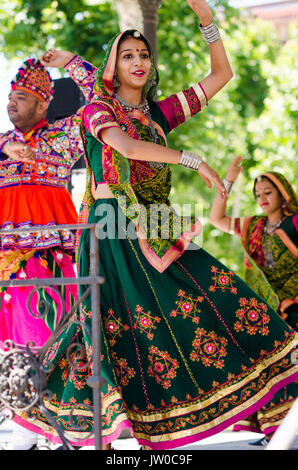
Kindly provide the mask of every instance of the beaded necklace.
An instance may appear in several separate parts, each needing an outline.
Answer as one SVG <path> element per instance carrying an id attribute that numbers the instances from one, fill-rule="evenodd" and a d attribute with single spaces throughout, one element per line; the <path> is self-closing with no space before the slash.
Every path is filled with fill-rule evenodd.
<path id="1" fill-rule="evenodd" d="M 272 225 L 268 223 L 268 218 L 264 226 L 264 245 L 265 263 L 268 268 L 272 270 L 275 266 L 274 255 L 273 257 L 272 246 L 272 242 L 275 231 L 282 223 L 285 219 L 285 217 L 282 217 L 282 218 Z"/>
<path id="2" fill-rule="evenodd" d="M 155 127 L 154 127 L 152 119 L 150 112 L 150 107 L 146 98 L 141 104 L 137 105 L 133 105 L 127 102 L 116 93 L 115 93 L 113 98 L 116 98 L 127 113 L 130 121 L 136 132 L 138 132 L 131 118 L 129 113 L 134 110 L 138 110 L 145 114 L 148 119 L 150 128 L 151 135 L 154 143 L 158 143 L 158 138 Z M 151 167 L 161 169 L 166 165 L 160 162 L 153 162 L 147 161 L 148 165 Z"/>

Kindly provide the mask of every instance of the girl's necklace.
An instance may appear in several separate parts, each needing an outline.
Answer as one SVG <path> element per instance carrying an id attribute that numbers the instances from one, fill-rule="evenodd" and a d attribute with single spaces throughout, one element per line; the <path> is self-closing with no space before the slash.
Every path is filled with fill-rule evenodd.
<path id="1" fill-rule="evenodd" d="M 146 98 L 141 104 L 137 105 L 133 105 L 127 102 L 116 93 L 113 98 L 116 98 L 127 113 L 130 121 L 136 132 L 138 131 L 135 126 L 130 117 L 129 113 L 134 110 L 138 110 L 142 112 L 147 116 L 149 123 L 152 138 L 155 143 L 158 143 L 158 138 L 155 127 L 154 127 L 150 112 L 150 107 Z M 147 161 L 148 165 L 151 167 L 161 169 L 166 165 L 160 162 L 151 162 Z"/>
<path id="2" fill-rule="evenodd" d="M 269 224 L 268 219 L 267 220 L 265 225 L 265 229 L 268 234 L 272 233 L 277 229 L 284 219 L 284 217 L 280 218 L 275 224 Z"/>
<path id="3" fill-rule="evenodd" d="M 148 102 L 146 99 L 140 104 L 138 105 L 133 105 L 127 102 L 116 93 L 115 92 L 114 96 L 125 110 L 125 111 L 130 112 L 134 110 L 134 109 L 142 111 L 145 115 L 146 114 L 150 113 L 150 110 Z"/>
<path id="4" fill-rule="evenodd" d="M 283 217 L 274 224 L 269 224 L 267 220 L 264 226 L 264 245 L 265 263 L 268 268 L 272 270 L 275 266 L 275 262 L 272 250 L 272 243 L 274 234 L 276 229 L 280 226 L 284 219 L 284 217 Z"/>

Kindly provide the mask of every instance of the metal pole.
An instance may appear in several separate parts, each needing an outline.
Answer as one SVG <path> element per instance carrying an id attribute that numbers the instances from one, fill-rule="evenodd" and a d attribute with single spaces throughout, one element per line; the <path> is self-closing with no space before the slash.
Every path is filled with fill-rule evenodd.
<path id="1" fill-rule="evenodd" d="M 93 366 L 93 376 L 88 381 L 88 385 L 93 388 L 94 412 L 94 441 L 96 450 L 102 450 L 101 417 L 101 370 L 100 351 L 101 353 L 100 328 L 101 319 L 100 312 L 100 288 L 98 283 L 91 283 L 91 298 L 92 320 L 92 344 Z M 95 230 L 90 230 L 90 273 L 91 277 L 96 277 L 98 272 L 99 264 L 98 242 L 96 241 Z"/>
<path id="2" fill-rule="evenodd" d="M 9 234 L 20 233 L 41 232 L 51 230 L 75 230 L 90 229 L 90 275 L 85 277 L 65 278 L 51 278 L 11 279 L 7 281 L 0 281 L 0 287 L 33 286 L 37 288 L 60 285 L 85 284 L 90 286 L 89 288 L 70 310 L 64 319 L 45 344 L 40 350 L 37 356 L 28 348 L 25 352 L 39 362 L 40 367 L 33 368 L 42 372 L 39 378 L 40 388 L 39 393 L 41 401 L 37 407 L 40 411 L 44 413 L 58 433 L 63 443 L 69 450 L 73 450 L 73 448 L 64 436 L 64 432 L 49 414 L 44 406 L 42 393 L 47 392 L 44 388 L 45 387 L 44 378 L 43 357 L 48 348 L 52 343 L 54 339 L 66 325 L 67 321 L 83 300 L 91 293 L 92 325 L 92 343 L 93 375 L 86 383 L 93 389 L 94 411 L 93 409 L 94 423 L 94 441 L 96 450 L 101 450 L 102 446 L 102 435 L 101 428 L 102 418 L 101 389 L 106 381 L 101 375 L 101 363 L 100 359 L 101 347 L 101 340 L 100 336 L 101 328 L 100 299 L 100 286 L 105 280 L 98 275 L 99 269 L 99 251 L 98 244 L 95 233 L 96 224 L 64 224 L 66 225 L 44 226 L 38 226 L 22 229 L 0 230 L 0 236 Z M 20 411 L 22 409 L 14 406 L 9 409 Z M 24 351 L 16 350 L 18 355 L 24 355 Z M 27 381 L 28 377 L 22 375 L 21 379 Z M 0 405 L 2 405 L 2 398 L 0 394 Z M 0 423 L 2 416 L 0 415 Z"/>

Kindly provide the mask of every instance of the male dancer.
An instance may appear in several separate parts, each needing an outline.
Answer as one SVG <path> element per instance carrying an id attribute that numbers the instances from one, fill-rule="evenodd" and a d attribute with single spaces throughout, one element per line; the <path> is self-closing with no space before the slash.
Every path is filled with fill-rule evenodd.
<path id="1" fill-rule="evenodd" d="M 87 100 L 92 99 L 95 67 L 70 52 L 48 50 L 40 60 L 29 59 L 20 67 L 16 76 L 12 81 L 7 111 L 14 128 L 0 135 L 0 203 L 1 207 L 0 222 L 0 230 L 15 228 L 29 228 L 35 225 L 49 225 L 49 231 L 36 233 L 0 236 L 0 280 L 45 277 L 74 277 L 71 255 L 74 249 L 74 234 L 69 231 L 58 232 L 51 230 L 51 225 L 59 224 L 77 223 L 77 213 L 67 189 L 72 165 L 82 156 L 83 148 L 80 137 L 80 109 L 76 114 L 49 124 L 46 118 L 48 107 L 53 95 L 53 82 L 45 66 L 64 67 L 83 92 Z M 33 286 L 26 287 L 10 287 L 0 289 L 0 348 L 5 349 L 4 343 L 8 338 L 19 348 L 23 347 L 30 341 L 34 342 L 36 348 L 42 347 L 57 323 L 57 298 L 51 289 L 44 289 L 38 294 L 52 306 L 45 319 L 38 318 L 37 295 L 32 298 L 33 302 L 32 311 L 37 315 L 33 317 L 27 307 L 27 299 Z M 10 450 L 27 450 L 36 448 L 37 434 L 14 424 Z M 63 293 L 66 307 L 71 305 L 76 297 L 76 286 L 65 286 Z"/>

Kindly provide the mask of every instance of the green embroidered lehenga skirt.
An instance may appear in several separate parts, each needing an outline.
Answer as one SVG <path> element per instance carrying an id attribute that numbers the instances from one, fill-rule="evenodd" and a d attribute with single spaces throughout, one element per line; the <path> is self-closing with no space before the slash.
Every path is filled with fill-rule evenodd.
<path id="1" fill-rule="evenodd" d="M 298 378 L 297 367 L 290 360 L 295 343 L 295 332 L 238 277 L 202 249 L 188 250 L 163 273 L 156 271 L 143 256 L 137 240 L 127 238 L 123 232 L 120 237 L 99 240 L 100 256 L 100 274 L 106 279 L 101 288 L 102 337 L 102 373 L 107 381 L 102 390 L 102 426 L 103 444 L 116 439 L 123 428 L 129 427 L 140 444 L 146 444 L 156 449 L 174 448 L 202 439 L 218 432 L 252 413 L 268 402 L 276 391 Z M 71 440 L 78 438 L 90 445 L 89 433 L 92 429 L 92 389 L 85 383 L 92 374 L 92 366 L 88 361 L 92 354 L 92 344 L 88 330 L 71 321 L 49 350 L 46 359 L 54 366 L 49 370 L 47 388 L 55 393 L 46 403 L 48 409 Z M 81 276 L 89 274 L 89 231 L 85 230 L 81 234 L 79 256 L 79 272 Z M 53 441 L 58 440 L 57 434 L 43 415 L 37 410 L 32 428 L 45 434 Z M 95 215 L 102 204 L 108 204 L 113 210 L 117 226 L 118 207 L 115 199 L 96 201 L 90 210 L 89 223 L 99 223 L 105 216 Z M 90 328 L 92 315 L 89 296 L 83 303 L 77 318 Z M 85 345 L 85 360 L 75 355 L 77 341 Z M 76 429 L 72 421 L 79 425 L 83 417 L 87 418 L 80 430 Z M 68 345 L 73 345 L 73 350 L 67 355 Z M 80 294 L 88 287 L 82 286 Z"/>
<path id="2" fill-rule="evenodd" d="M 298 330 L 298 306 L 295 300 L 297 293 L 297 256 L 294 249 L 297 245 L 297 232 L 293 223 L 293 215 L 284 218 L 283 222 L 271 239 L 271 247 L 275 264 L 274 269 L 268 267 L 260 261 L 265 256 L 264 252 L 265 240 L 263 226 L 267 218 L 263 216 L 246 217 L 241 235 L 247 252 L 252 246 L 258 252 L 253 254 L 258 263 L 245 252 L 246 264 L 245 282 L 249 285 L 277 311 L 293 329 Z M 250 431 L 264 434 L 268 436 L 276 431 L 297 398 L 297 384 L 293 383 L 279 390 L 268 403 L 247 418 L 239 421 L 234 427 L 234 431 Z M 260 243 L 253 243 L 256 237 Z M 283 182 L 285 177 L 280 176 Z M 268 178 L 272 173 L 267 173 Z M 278 176 L 277 172 L 272 174 Z"/>

